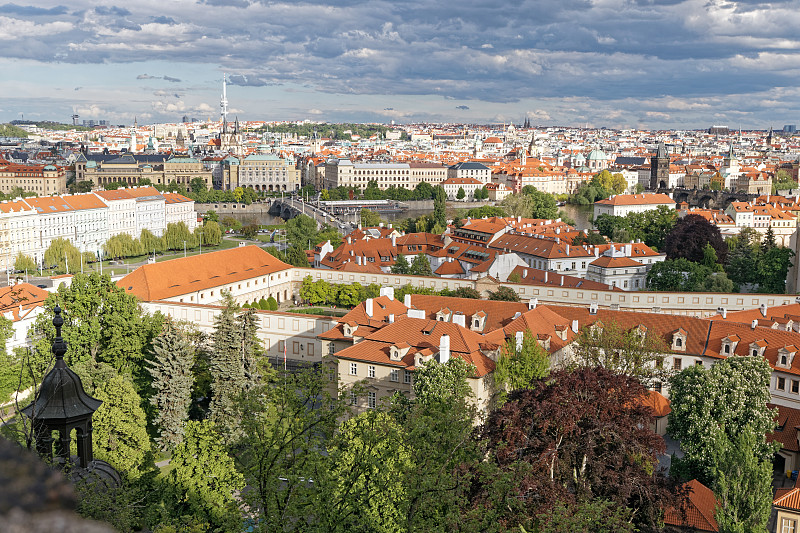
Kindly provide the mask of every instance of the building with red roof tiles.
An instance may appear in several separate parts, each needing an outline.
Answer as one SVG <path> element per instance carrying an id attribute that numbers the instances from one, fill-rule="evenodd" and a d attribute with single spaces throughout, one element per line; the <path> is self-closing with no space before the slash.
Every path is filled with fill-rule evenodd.
<path id="1" fill-rule="evenodd" d="M 665 511 L 664 520 L 664 525 L 671 526 L 679 531 L 696 532 L 718 532 L 719 528 L 715 518 L 718 501 L 710 489 L 695 479 L 682 484 L 682 489 L 686 492 L 686 496 L 682 502 L 679 509 L 670 508 Z"/>
<path id="2" fill-rule="evenodd" d="M 464 191 L 463 201 L 469 201 L 473 199 L 476 191 L 484 186 L 484 183 L 475 178 L 467 177 L 451 177 L 441 182 L 440 184 L 444 189 L 448 200 L 454 201 L 461 200 L 458 196 L 459 191 Z"/>
<path id="3" fill-rule="evenodd" d="M 62 194 L 67 192 L 66 168 L 50 164 L 40 165 L 12 163 L 8 161 L 0 159 L 0 192 L 8 193 L 17 188 L 40 195 L 47 195 Z"/>
<path id="4" fill-rule="evenodd" d="M 780 488 L 776 490 L 773 501 L 774 521 L 774 529 L 769 530 L 781 533 L 788 532 L 797 532 L 800 525 L 800 479 L 798 479 L 794 487 L 788 488 Z"/>
<path id="5" fill-rule="evenodd" d="M 291 267 L 257 246 L 241 246 L 235 248 L 143 265 L 118 281 L 116 285 L 145 302 L 161 300 L 212 305 L 222 301 L 222 291 L 230 292 L 238 304 L 250 303 L 273 296 L 279 303 L 293 298 L 294 287 L 291 278 Z"/>
<path id="6" fill-rule="evenodd" d="M 645 288 L 648 267 L 643 264 L 623 255 L 604 255 L 589 263 L 586 275 L 587 280 L 603 284 L 609 287 L 618 287 L 624 290 L 637 290 Z"/>
<path id="7" fill-rule="evenodd" d="M 513 276 L 513 283 L 523 284 L 527 285 L 560 287 L 583 288 L 587 290 L 608 290 L 609 286 L 605 284 L 574 276 L 569 276 L 545 270 L 536 269 L 525 266 L 519 266 L 514 268 L 510 277 Z M 613 290 L 619 291 L 623 289 L 614 286 Z"/>
<path id="8" fill-rule="evenodd" d="M 676 202 L 670 197 L 665 194 L 656 194 L 644 193 L 642 194 L 629 194 L 615 195 L 607 199 L 601 200 L 594 203 L 594 215 L 595 219 L 602 214 L 606 214 L 614 216 L 624 216 L 630 213 L 641 213 L 647 211 L 656 209 L 662 205 L 673 210 L 676 206 Z"/>
<path id="9" fill-rule="evenodd" d="M 28 336 L 37 317 L 43 310 L 44 303 L 50 293 L 46 290 L 24 282 L 20 282 L 0 289 L 0 312 L 4 317 L 12 322 L 13 334 L 7 341 L 6 349 L 10 354 L 14 348 L 30 346 L 31 341 Z M 1 403 L 6 402 L 4 398 Z"/>

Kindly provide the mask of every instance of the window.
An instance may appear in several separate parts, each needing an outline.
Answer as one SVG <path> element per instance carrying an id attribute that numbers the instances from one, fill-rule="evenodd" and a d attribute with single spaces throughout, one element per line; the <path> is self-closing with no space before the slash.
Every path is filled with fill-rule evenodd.
<path id="1" fill-rule="evenodd" d="M 753 349 L 751 353 L 752 356 L 755 357 L 758 355 L 758 351 L 755 349 Z"/>
<path id="2" fill-rule="evenodd" d="M 674 370 L 678 371 L 682 370 L 682 359 L 680 358 L 674 358 L 673 361 L 673 366 Z"/>
<path id="3" fill-rule="evenodd" d="M 782 518 L 781 525 L 781 533 L 796 533 L 797 521 L 793 519 L 786 518 Z"/>
<path id="4" fill-rule="evenodd" d="M 407 370 L 404 370 L 404 383 L 406 384 L 408 384 L 412 383 L 412 372 Z"/>
<path id="5" fill-rule="evenodd" d="M 350 393 L 350 405 L 356 405 L 357 403 L 357 396 L 356 392 L 352 391 Z"/>
<path id="6" fill-rule="evenodd" d="M 328 354 L 331 355 L 332 355 L 336 352 L 334 342 L 333 344 L 332 342 L 328 344 Z"/>
<path id="7" fill-rule="evenodd" d="M 695 363 L 696 366 L 698 366 L 702 367 L 703 365 L 703 361 L 701 360 L 696 360 Z"/>
<path id="8" fill-rule="evenodd" d="M 776 389 L 781 390 L 785 390 L 785 384 L 786 380 L 782 377 L 777 377 L 777 382 Z"/>
<path id="9" fill-rule="evenodd" d="M 368 377 L 371 378 L 375 378 L 375 366 L 371 365 L 369 365 L 368 368 Z"/>
<path id="10" fill-rule="evenodd" d="M 730 352 L 730 345 L 726 343 L 723 348 L 723 352 L 726 354 L 729 354 Z"/>
<path id="11" fill-rule="evenodd" d="M 357 375 L 357 363 L 350 363 L 350 375 Z"/>
<path id="12" fill-rule="evenodd" d="M 796 380 L 792 380 L 791 388 L 791 392 L 796 394 L 800 392 L 800 381 Z"/>
<path id="13" fill-rule="evenodd" d="M 376 393 L 374 392 L 368 392 L 368 408 L 372 408 L 371 409 L 376 407 Z"/>
<path id="14" fill-rule="evenodd" d="M 390 381 L 394 382 L 398 382 L 399 380 L 399 370 L 397 369 L 392 369 L 390 373 Z"/>

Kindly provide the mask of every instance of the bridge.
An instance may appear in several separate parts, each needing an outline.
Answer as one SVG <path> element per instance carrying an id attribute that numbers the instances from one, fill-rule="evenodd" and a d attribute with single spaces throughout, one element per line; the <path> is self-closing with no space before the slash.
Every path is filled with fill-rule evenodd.
<path id="1" fill-rule="evenodd" d="M 339 215 L 335 215 L 324 208 L 302 200 L 303 199 L 288 196 L 281 198 L 276 198 L 271 200 L 269 209 L 269 213 L 287 220 L 303 214 L 313 218 L 317 223 L 318 227 L 328 224 L 338 229 L 340 233 L 347 234 L 354 228 L 354 224 L 345 221 L 345 217 Z M 359 222 L 356 220 L 355 225 Z"/>
<path id="2" fill-rule="evenodd" d="M 749 202 L 756 199 L 759 195 L 740 192 L 677 188 L 670 189 L 666 188 L 660 188 L 655 192 L 665 194 L 670 194 L 676 203 L 686 202 L 691 207 L 695 207 L 715 209 L 723 209 L 728 206 L 731 202 Z"/>

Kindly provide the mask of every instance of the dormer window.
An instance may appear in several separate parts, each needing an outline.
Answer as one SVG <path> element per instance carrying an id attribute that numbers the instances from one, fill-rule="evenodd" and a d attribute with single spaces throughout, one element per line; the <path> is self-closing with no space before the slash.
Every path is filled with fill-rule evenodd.
<path id="1" fill-rule="evenodd" d="M 440 311 L 436 313 L 436 320 L 438 321 L 442 321 L 446 322 L 450 320 L 450 317 L 452 313 L 449 309 L 450 308 L 445 308 L 440 310 Z"/>
<path id="2" fill-rule="evenodd" d="M 792 345 L 782 347 L 778 351 L 777 366 L 788 369 L 790 369 L 792 365 L 794 357 L 797 351 L 797 347 Z"/>
<path id="3" fill-rule="evenodd" d="M 671 349 L 674 351 L 686 351 L 687 332 L 683 328 L 679 328 L 677 331 L 673 332 L 672 339 L 672 344 Z"/>
<path id="4" fill-rule="evenodd" d="M 749 345 L 749 354 L 753 357 L 759 357 L 759 356 L 763 357 L 765 350 L 767 346 L 767 342 L 763 339 L 754 342 Z"/>
<path id="5" fill-rule="evenodd" d="M 721 355 L 726 357 L 734 354 L 737 346 L 740 339 L 737 335 L 729 335 L 722 339 L 721 343 L 720 354 Z"/>

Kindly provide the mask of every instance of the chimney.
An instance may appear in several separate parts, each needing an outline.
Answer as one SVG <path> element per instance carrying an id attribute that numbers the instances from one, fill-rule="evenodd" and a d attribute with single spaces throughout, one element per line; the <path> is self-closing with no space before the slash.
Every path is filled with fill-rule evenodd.
<path id="1" fill-rule="evenodd" d="M 405 307 L 410 308 L 411 308 L 411 294 L 406 294 L 404 297 L 404 303 Z"/>
<path id="2" fill-rule="evenodd" d="M 371 318 L 373 317 L 373 303 L 374 303 L 372 298 L 370 298 L 366 300 L 365 304 L 365 308 L 367 316 Z"/>
<path id="3" fill-rule="evenodd" d="M 763 317 L 767 317 L 767 311 L 768 309 L 766 305 L 762 303 L 759 308 L 761 313 Z"/>
<path id="4" fill-rule="evenodd" d="M 568 244 L 566 244 L 566 255 L 568 256 L 570 253 L 570 245 Z"/>
<path id="5" fill-rule="evenodd" d="M 544 275 L 544 282 L 547 283 L 548 281 L 548 272 L 549 271 L 545 270 Z"/>
<path id="6" fill-rule="evenodd" d="M 463 313 L 457 312 L 459 313 L 455 313 L 452 317 L 452 323 L 462 326 L 462 327 L 466 327 L 466 323 L 465 316 Z"/>
<path id="7" fill-rule="evenodd" d="M 574 320 L 572 320 L 571 328 L 573 332 L 574 333 L 578 333 L 579 325 L 578 320 L 576 319 Z"/>
<path id="8" fill-rule="evenodd" d="M 396 234 L 393 233 L 391 237 L 392 246 L 395 247 L 396 247 Z"/>
<path id="9" fill-rule="evenodd" d="M 447 362 L 450 358 L 450 340 L 449 335 L 443 335 L 440 337 L 439 356 L 439 363 L 443 364 Z"/>
<path id="10" fill-rule="evenodd" d="M 722 318 L 726 320 L 727 310 L 725 307 L 718 307 L 717 310 L 718 314 L 722 315 Z"/>
<path id="11" fill-rule="evenodd" d="M 515 333 L 515 344 L 517 352 L 520 352 L 522 349 L 524 333 L 521 331 L 519 331 Z"/>
<path id="12" fill-rule="evenodd" d="M 388 317 L 388 321 L 390 324 L 394 323 L 395 319 L 395 315 L 393 314 L 389 314 Z"/>
<path id="13" fill-rule="evenodd" d="M 538 304 L 538 298 L 533 298 L 528 301 L 528 306 L 529 310 L 536 309 L 536 308 Z"/>
<path id="14" fill-rule="evenodd" d="M 389 229 L 393 229 L 393 224 L 391 223 L 389 223 L 388 226 Z"/>
<path id="15" fill-rule="evenodd" d="M 384 287 L 380 289 L 380 296 L 386 296 L 389 300 L 394 300 L 394 287 Z"/>
<path id="16" fill-rule="evenodd" d="M 352 244 L 352 240 L 351 236 L 348 235 L 347 238 L 347 244 Z"/>
<path id="17" fill-rule="evenodd" d="M 758 324 L 758 320 L 756 319 L 752 320 L 751 329 L 755 329 L 756 328 Z"/>
<path id="18" fill-rule="evenodd" d="M 560 280 L 560 286 L 562 286 L 563 288 L 564 282 L 564 277 L 565 276 L 561 275 Z"/>
<path id="19" fill-rule="evenodd" d="M 598 306 L 597 302 L 592 302 L 590 305 L 590 314 L 592 315 L 596 315 L 598 310 Z"/>
<path id="20" fill-rule="evenodd" d="M 362 260 L 361 256 L 356 256 L 356 262 L 358 266 L 359 264 L 359 267 L 362 263 L 361 262 L 361 258 Z"/>

